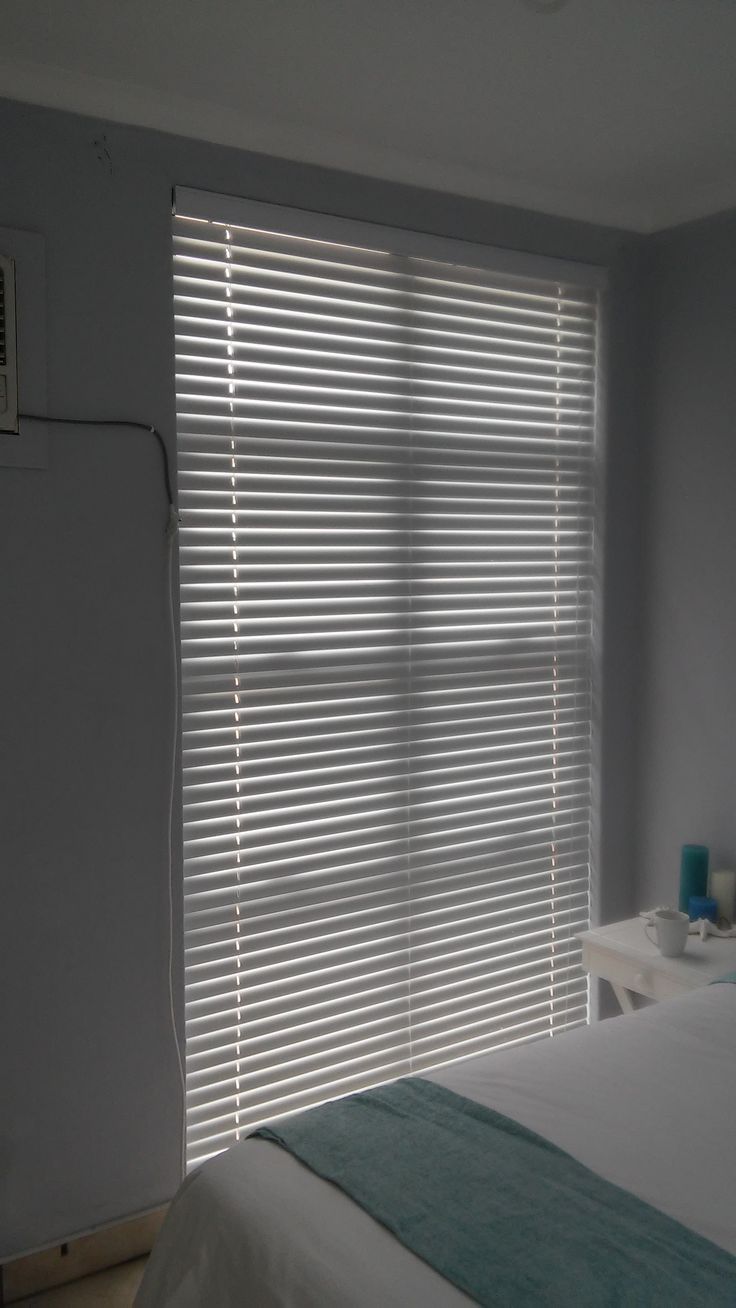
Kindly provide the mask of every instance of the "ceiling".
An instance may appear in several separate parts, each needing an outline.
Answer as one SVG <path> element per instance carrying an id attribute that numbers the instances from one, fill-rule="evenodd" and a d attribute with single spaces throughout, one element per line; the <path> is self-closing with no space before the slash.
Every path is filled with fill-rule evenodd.
<path id="1" fill-rule="evenodd" d="M 736 205 L 736 0 L 0 0 L 0 95 L 381 177 L 647 232 Z"/>

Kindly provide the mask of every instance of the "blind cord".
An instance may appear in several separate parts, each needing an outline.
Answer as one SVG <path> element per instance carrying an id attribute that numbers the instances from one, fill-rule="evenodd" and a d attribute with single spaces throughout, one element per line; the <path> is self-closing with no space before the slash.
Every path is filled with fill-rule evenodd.
<path id="1" fill-rule="evenodd" d="M 157 442 L 162 453 L 164 482 L 170 513 L 168 530 L 170 529 L 171 513 L 175 508 L 170 471 L 169 457 L 165 442 L 159 430 L 153 425 L 131 420 L 108 418 L 95 419 L 62 417 L 27 413 L 19 413 L 19 419 L 30 421 L 72 426 L 103 426 L 125 428 L 143 431 L 153 436 Z"/>
<path id="2" fill-rule="evenodd" d="M 168 452 L 162 435 L 155 426 L 133 420 L 76 418 L 26 413 L 19 413 L 19 418 L 26 421 L 71 426 L 108 426 L 142 431 L 154 437 L 161 451 L 164 483 L 169 509 L 166 529 L 167 541 L 167 602 L 173 660 L 174 686 L 172 745 L 168 810 L 167 838 L 169 925 L 168 960 L 168 992 L 171 1024 L 182 1096 L 180 1156 L 180 1171 L 184 1175 L 186 1154 L 185 1142 L 186 1138 L 186 1079 L 184 1059 L 177 1027 L 174 993 L 174 938 L 173 829 L 178 749 L 178 731 L 180 699 L 178 649 L 173 592 L 174 576 L 173 562 L 174 547 L 179 521 L 173 494 Z"/>

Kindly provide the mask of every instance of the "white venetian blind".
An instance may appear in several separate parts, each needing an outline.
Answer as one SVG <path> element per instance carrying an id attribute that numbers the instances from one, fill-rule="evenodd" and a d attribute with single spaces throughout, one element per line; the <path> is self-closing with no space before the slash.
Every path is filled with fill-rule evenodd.
<path id="1" fill-rule="evenodd" d="M 597 293 L 575 269 L 522 276 L 477 247 L 442 245 L 442 260 L 426 258 L 424 237 L 180 192 L 174 224 L 182 623 L 188 1152 L 192 1163 L 228 1146 L 257 1122 L 407 1072 L 563 1030 L 587 1019 L 587 987 L 574 934 L 588 917 L 591 798 L 591 640 Z"/>

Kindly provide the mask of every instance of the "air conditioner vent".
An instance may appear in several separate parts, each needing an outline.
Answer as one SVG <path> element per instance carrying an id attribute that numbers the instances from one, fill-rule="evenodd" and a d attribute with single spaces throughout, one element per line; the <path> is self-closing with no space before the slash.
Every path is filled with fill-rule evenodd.
<path id="1" fill-rule="evenodd" d="M 16 315 L 15 306 L 15 266 L 13 260 L 0 254 L 0 431 L 18 432 L 17 397 Z"/>

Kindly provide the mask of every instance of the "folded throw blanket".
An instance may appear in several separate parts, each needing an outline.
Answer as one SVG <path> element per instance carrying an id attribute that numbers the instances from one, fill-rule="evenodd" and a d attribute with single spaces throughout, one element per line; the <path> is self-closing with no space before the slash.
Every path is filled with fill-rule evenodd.
<path id="1" fill-rule="evenodd" d="M 309 1110 L 254 1132 L 283 1146 L 320 1176 L 336 1184 L 407 1247 L 480 1304 L 503 1308 L 537 1305 L 553 1308 L 731 1308 L 736 1304 L 736 1258 L 596 1174 L 535 1133 L 509 1119 L 427 1080 L 409 1078 Z"/>

